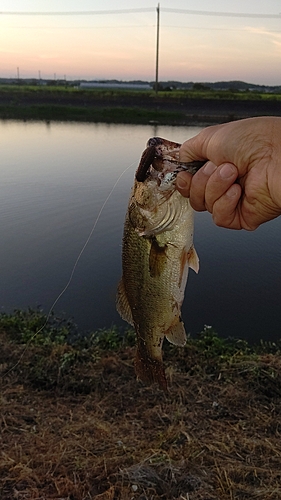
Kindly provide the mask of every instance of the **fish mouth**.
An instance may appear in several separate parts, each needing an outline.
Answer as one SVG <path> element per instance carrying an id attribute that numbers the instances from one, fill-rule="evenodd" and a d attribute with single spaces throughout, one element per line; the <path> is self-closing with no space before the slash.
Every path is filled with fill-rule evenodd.
<path id="1" fill-rule="evenodd" d="M 175 179 L 179 172 L 186 171 L 194 174 L 205 164 L 207 160 L 199 160 L 188 162 L 182 162 L 178 160 L 178 154 L 181 144 L 157 137 L 152 137 L 147 142 L 147 146 L 142 154 L 138 168 L 136 172 L 136 180 L 139 182 L 144 182 L 148 176 L 150 167 L 159 172 L 162 172 L 164 167 L 164 161 L 169 162 L 169 167 L 168 172 L 174 173 Z"/>
<path id="2" fill-rule="evenodd" d="M 170 153 L 175 150 L 176 151 L 178 151 L 181 146 L 181 144 L 161 138 L 162 137 L 151 137 L 147 142 L 147 146 L 153 146 L 157 149 L 160 155 L 163 155 L 164 152 Z"/>
<path id="3" fill-rule="evenodd" d="M 163 144 L 164 140 L 162 138 L 158 137 L 154 137 L 150 138 L 147 142 L 147 146 L 158 146 Z"/>

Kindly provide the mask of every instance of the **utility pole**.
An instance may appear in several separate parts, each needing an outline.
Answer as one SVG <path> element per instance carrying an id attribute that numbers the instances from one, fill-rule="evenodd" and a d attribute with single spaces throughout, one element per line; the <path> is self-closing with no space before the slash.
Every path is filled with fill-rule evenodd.
<path id="1" fill-rule="evenodd" d="M 20 76 L 19 71 L 19 67 L 17 67 L 17 75 L 18 85 L 20 82 Z"/>
<path id="2" fill-rule="evenodd" d="M 155 86 L 155 92 L 157 95 L 158 91 L 158 78 L 159 60 L 159 30 L 160 12 L 160 5 L 158 2 L 158 5 L 156 9 L 157 15 L 157 24 L 156 43 L 156 67 Z"/>

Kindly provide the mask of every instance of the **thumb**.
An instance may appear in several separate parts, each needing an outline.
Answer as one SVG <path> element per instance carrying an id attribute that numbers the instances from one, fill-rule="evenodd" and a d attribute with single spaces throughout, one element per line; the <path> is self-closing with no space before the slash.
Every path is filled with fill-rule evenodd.
<path id="1" fill-rule="evenodd" d="M 190 191 L 190 187 L 192 178 L 192 174 L 191 174 L 187 172 L 179 172 L 176 179 L 176 186 L 177 190 L 181 193 L 181 195 L 185 197 L 189 197 Z"/>

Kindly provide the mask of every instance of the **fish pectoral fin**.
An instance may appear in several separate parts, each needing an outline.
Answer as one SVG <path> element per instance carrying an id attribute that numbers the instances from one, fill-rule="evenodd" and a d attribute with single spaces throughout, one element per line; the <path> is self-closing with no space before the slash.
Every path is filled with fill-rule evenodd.
<path id="1" fill-rule="evenodd" d="M 167 262 L 167 258 L 166 253 L 167 245 L 161 246 L 159 244 L 155 236 L 151 239 L 151 245 L 149 257 L 149 268 L 150 276 L 152 277 L 156 277 L 160 276 L 165 268 Z"/>
<path id="2" fill-rule="evenodd" d="M 123 319 L 133 326 L 134 324 L 131 310 L 127 297 L 124 285 L 123 277 L 118 284 L 116 302 L 116 307 L 118 312 L 122 318 Z"/>
<path id="3" fill-rule="evenodd" d="M 171 327 L 170 328 L 165 334 L 166 337 L 169 342 L 175 345 L 180 346 L 184 346 L 186 343 L 186 334 L 183 321 L 182 321 L 180 317 L 178 317 L 178 322 Z"/>
<path id="4" fill-rule="evenodd" d="M 195 271 L 197 274 L 199 270 L 199 258 L 195 249 L 193 245 L 190 248 L 187 253 L 187 258 L 189 267 Z"/>

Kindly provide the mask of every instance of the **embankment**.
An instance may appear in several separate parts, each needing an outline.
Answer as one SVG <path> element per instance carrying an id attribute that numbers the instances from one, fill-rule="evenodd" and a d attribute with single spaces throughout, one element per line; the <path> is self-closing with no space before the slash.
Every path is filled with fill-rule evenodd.
<path id="1" fill-rule="evenodd" d="M 161 124 L 183 125 L 220 123 L 243 118 L 266 115 L 281 116 L 281 101 L 271 95 L 269 99 L 264 99 L 259 95 L 255 96 L 250 95 L 248 100 L 244 95 L 237 94 L 231 98 L 226 98 L 222 92 L 220 96 L 208 97 L 197 97 L 182 94 L 177 96 L 173 93 L 161 93 L 157 95 L 150 93 L 101 92 L 74 90 L 24 90 L 20 88 L 9 91 L 0 89 L 0 119 L 18 119 L 69 120 L 120 123 L 140 123 L 144 124 L 154 122 Z"/>

